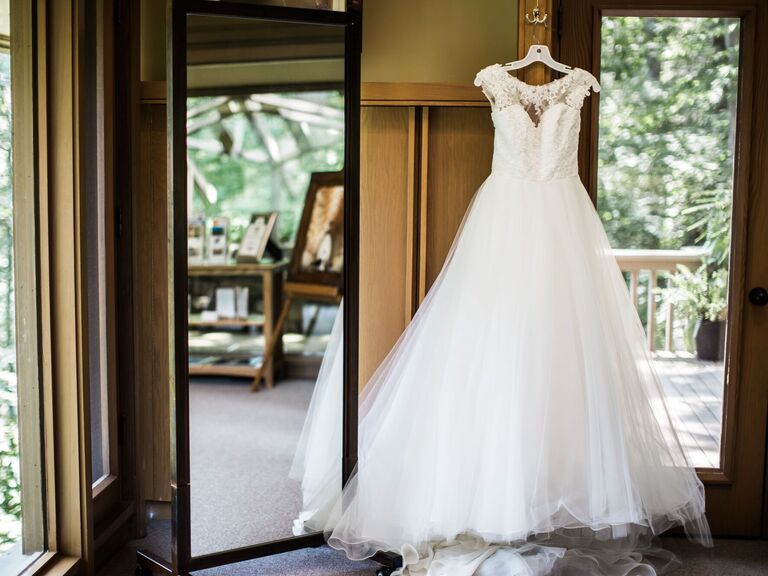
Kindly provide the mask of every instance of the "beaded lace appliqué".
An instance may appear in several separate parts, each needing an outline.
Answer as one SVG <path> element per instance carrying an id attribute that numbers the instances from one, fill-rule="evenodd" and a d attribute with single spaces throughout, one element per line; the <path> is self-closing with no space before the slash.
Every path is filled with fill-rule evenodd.
<path id="1" fill-rule="evenodd" d="M 521 105 L 528 113 L 534 124 L 538 124 L 544 111 L 555 103 L 562 102 L 575 109 L 580 109 L 584 99 L 590 92 L 590 74 L 577 68 L 568 75 L 540 86 L 530 85 L 507 73 L 500 64 L 494 64 L 480 71 L 475 78 L 475 85 L 480 86 L 495 110 L 501 110 L 511 105 Z"/>
<path id="2" fill-rule="evenodd" d="M 593 78 L 589 73 L 580 69 L 575 69 L 568 75 L 541 86 L 529 85 L 508 74 L 498 63 L 484 69 L 477 74 L 475 84 L 480 86 L 492 105 L 495 138 L 492 171 L 530 180 L 543 180 L 566 177 L 578 177 L 578 148 L 581 119 L 580 111 L 585 97 L 589 94 Z"/>

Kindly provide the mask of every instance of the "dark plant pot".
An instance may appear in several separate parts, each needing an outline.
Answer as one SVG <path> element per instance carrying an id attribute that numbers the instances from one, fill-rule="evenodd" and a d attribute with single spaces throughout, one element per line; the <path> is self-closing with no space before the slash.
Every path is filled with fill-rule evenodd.
<path id="1" fill-rule="evenodd" d="M 725 321 L 713 321 L 702 319 L 699 324 L 695 336 L 695 340 L 697 353 L 697 357 L 702 360 L 715 361 L 721 361 L 724 359 L 725 339 Z"/>

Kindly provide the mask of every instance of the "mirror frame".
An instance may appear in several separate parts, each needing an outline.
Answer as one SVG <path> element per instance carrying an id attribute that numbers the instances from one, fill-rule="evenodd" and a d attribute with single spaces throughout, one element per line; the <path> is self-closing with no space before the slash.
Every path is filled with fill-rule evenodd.
<path id="1" fill-rule="evenodd" d="M 358 377 L 358 288 L 360 116 L 360 67 L 362 12 L 362 0 L 348 0 L 345 12 L 253 4 L 223 0 L 168 0 L 167 62 L 168 140 L 168 222 L 171 245 L 169 252 L 169 328 L 170 396 L 172 525 L 170 562 L 148 551 L 140 550 L 137 557 L 141 573 L 159 572 L 178 575 L 261 557 L 324 544 L 323 532 L 279 539 L 244 547 L 197 556 L 191 554 L 191 512 L 188 342 L 187 268 L 187 168 L 186 163 L 187 33 L 187 15 L 193 14 L 339 26 L 345 30 L 345 119 L 344 270 L 343 274 L 344 316 L 344 383 L 342 480 L 345 484 L 357 463 Z"/>

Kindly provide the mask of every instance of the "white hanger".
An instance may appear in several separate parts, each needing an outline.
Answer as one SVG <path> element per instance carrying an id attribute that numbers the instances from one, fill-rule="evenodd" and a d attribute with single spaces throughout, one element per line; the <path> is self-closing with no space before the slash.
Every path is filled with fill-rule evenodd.
<path id="1" fill-rule="evenodd" d="M 518 70 L 536 62 L 540 62 L 554 70 L 566 74 L 572 73 L 573 68 L 557 61 L 553 58 L 548 46 L 540 44 L 533 44 L 526 55 L 523 59 L 507 63 L 501 67 L 505 70 Z M 600 85 L 593 76 L 591 86 L 595 92 L 600 92 Z"/>

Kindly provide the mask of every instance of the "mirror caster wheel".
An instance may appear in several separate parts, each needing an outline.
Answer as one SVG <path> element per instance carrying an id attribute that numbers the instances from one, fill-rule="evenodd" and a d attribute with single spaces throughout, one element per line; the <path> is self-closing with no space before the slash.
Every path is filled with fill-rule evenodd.
<path id="1" fill-rule="evenodd" d="M 393 569 L 388 567 L 382 567 L 378 569 L 377 569 L 375 573 L 375 576 L 390 576 L 393 571 Z"/>
<path id="2" fill-rule="evenodd" d="M 152 576 L 152 571 L 148 568 L 140 564 L 137 564 L 134 574 L 136 576 Z"/>

